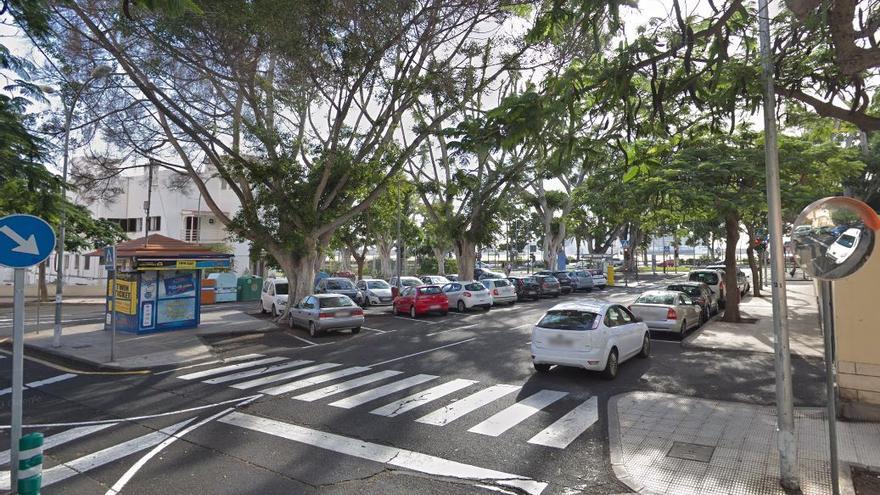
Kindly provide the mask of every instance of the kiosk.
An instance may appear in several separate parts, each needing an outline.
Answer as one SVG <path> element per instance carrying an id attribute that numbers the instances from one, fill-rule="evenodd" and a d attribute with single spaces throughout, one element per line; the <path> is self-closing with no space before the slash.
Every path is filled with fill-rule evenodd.
<path id="1" fill-rule="evenodd" d="M 138 334 L 198 327 L 200 320 L 200 300 L 202 269 L 231 268 L 231 255 L 214 251 L 204 246 L 188 243 L 157 234 L 152 234 L 147 237 L 123 242 L 116 247 L 117 266 L 116 275 L 116 302 L 117 330 Z M 112 320 L 110 294 L 113 280 L 108 278 L 105 329 L 109 330 Z M 95 251 L 92 255 L 103 254 Z"/>

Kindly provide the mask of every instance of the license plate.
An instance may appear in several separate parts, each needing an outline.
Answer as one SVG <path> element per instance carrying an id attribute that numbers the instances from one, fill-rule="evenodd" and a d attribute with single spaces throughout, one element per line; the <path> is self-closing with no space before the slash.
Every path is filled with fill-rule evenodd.
<path id="1" fill-rule="evenodd" d="M 574 345 L 574 341 L 558 335 L 552 337 L 548 339 L 548 342 L 558 347 L 571 347 Z"/>
<path id="2" fill-rule="evenodd" d="M 431 305 L 430 308 L 431 310 L 435 310 L 440 309 L 440 305 L 438 304 L 434 304 L 436 305 Z"/>

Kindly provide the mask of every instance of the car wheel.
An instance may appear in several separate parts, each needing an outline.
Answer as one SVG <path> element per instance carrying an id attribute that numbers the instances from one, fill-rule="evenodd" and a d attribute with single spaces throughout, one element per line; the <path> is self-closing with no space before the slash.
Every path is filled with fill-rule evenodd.
<path id="1" fill-rule="evenodd" d="M 354 327 L 356 328 L 352 328 L 351 332 L 352 334 L 356 334 L 360 333 L 361 329 L 361 327 Z"/>
<path id="2" fill-rule="evenodd" d="M 641 350 L 638 355 L 641 358 L 646 358 L 650 357 L 651 349 L 651 345 L 649 335 L 646 333 L 644 337 L 643 344 Z"/>
<path id="3" fill-rule="evenodd" d="M 514 306 L 516 303 L 515 299 L 513 302 L 512 300 L 509 304 L 509 306 Z"/>
<path id="4" fill-rule="evenodd" d="M 559 296 L 558 292 L 557 294 L 553 294 L 552 297 L 554 298 L 558 298 Z"/>
<path id="5" fill-rule="evenodd" d="M 441 312 L 441 316 L 447 316 L 448 314 L 448 310 L 445 310 Z"/>
<path id="6" fill-rule="evenodd" d="M 369 296 L 364 298 L 363 306 L 364 308 L 368 308 L 371 304 Z"/>
<path id="7" fill-rule="evenodd" d="M 465 312 L 466 308 L 464 301 L 460 300 L 459 300 L 457 304 L 457 308 L 458 312 L 462 313 Z"/>
<path id="8" fill-rule="evenodd" d="M 688 329 L 687 324 L 687 319 L 683 320 L 682 321 L 679 331 L 680 336 L 683 337 L 686 333 Z"/>
<path id="9" fill-rule="evenodd" d="M 410 311 L 409 312 L 410 318 L 411 318 L 415 319 L 417 315 L 416 316 L 416 311 L 414 305 L 410 307 Z"/>
<path id="10" fill-rule="evenodd" d="M 318 333 L 318 330 L 316 325 L 315 322 L 309 322 L 309 333 L 311 337 L 317 337 Z"/>
<path id="11" fill-rule="evenodd" d="M 619 363 L 618 362 L 618 354 L 616 349 L 612 348 L 610 352 L 607 360 L 605 369 L 602 372 L 602 377 L 608 380 L 612 380 L 617 376 Z"/>
<path id="12" fill-rule="evenodd" d="M 276 305 L 273 304 L 272 307 L 272 316 L 274 317 L 278 317 L 279 315 L 277 311 L 277 309 Z"/>
<path id="13" fill-rule="evenodd" d="M 260 313 L 262 314 L 266 314 L 267 312 L 267 311 L 264 306 L 262 299 L 259 302 Z"/>
<path id="14" fill-rule="evenodd" d="M 484 305 L 483 308 L 485 311 L 489 311 L 491 309 L 492 305 Z"/>
<path id="15" fill-rule="evenodd" d="M 551 368 L 551 364 L 541 363 L 533 363 L 533 365 L 536 371 L 540 373 L 544 373 L 549 372 Z"/>
<path id="16" fill-rule="evenodd" d="M 292 329 L 295 327 L 294 322 L 292 315 L 289 315 L 288 318 L 288 327 Z"/>

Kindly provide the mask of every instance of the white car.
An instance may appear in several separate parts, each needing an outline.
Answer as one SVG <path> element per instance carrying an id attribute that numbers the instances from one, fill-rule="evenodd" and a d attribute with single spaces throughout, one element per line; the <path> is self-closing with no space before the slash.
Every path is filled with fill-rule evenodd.
<path id="1" fill-rule="evenodd" d="M 737 285 L 741 296 L 743 296 L 748 293 L 751 288 L 751 271 L 750 267 L 736 266 Z M 714 264 L 706 267 L 706 269 L 713 269 L 721 272 L 723 278 L 726 272 L 726 264 Z"/>
<path id="2" fill-rule="evenodd" d="M 436 275 L 427 275 L 419 278 L 424 284 L 429 285 L 441 285 L 441 286 L 450 282 L 450 280 L 444 276 Z"/>
<path id="3" fill-rule="evenodd" d="M 460 312 L 479 306 L 486 310 L 490 309 L 492 305 L 492 298 L 488 289 L 480 283 L 475 281 L 470 281 L 466 282 L 452 282 L 443 286 L 442 289 L 448 299 L 450 308 L 454 307 Z"/>
<path id="4" fill-rule="evenodd" d="M 376 305 L 383 306 L 389 306 L 393 304 L 393 298 L 391 286 L 386 281 L 379 279 L 363 279 L 357 282 L 356 286 L 364 296 L 364 306 Z"/>
<path id="5" fill-rule="evenodd" d="M 607 285 L 607 278 L 603 270 L 595 269 L 589 270 L 593 280 L 593 287 L 600 289 L 605 289 Z"/>
<path id="6" fill-rule="evenodd" d="M 509 280 L 505 279 L 485 279 L 480 282 L 490 293 L 492 299 L 493 305 L 500 304 L 508 304 L 512 306 L 516 303 L 517 297 L 515 288 Z"/>
<path id="7" fill-rule="evenodd" d="M 285 278 L 277 278 L 275 279 L 269 279 L 264 282 L 261 292 L 260 305 L 260 309 L 261 313 L 271 312 L 274 317 L 280 316 L 287 306 L 288 300 L 288 280 Z"/>
<path id="8" fill-rule="evenodd" d="M 554 365 L 577 367 L 595 371 L 601 371 L 604 378 L 613 379 L 617 374 L 619 364 L 636 355 L 645 358 L 650 355 L 650 338 L 647 325 L 639 320 L 624 307 L 618 304 L 593 301 L 561 303 L 548 310 L 532 331 L 531 355 L 534 367 L 539 372 L 547 372 Z"/>
<path id="9" fill-rule="evenodd" d="M 836 264 L 840 264 L 847 260 L 851 256 L 858 244 L 861 234 L 861 230 L 857 228 L 849 228 L 842 234 L 831 245 L 826 252 L 826 256 L 832 259 Z"/>

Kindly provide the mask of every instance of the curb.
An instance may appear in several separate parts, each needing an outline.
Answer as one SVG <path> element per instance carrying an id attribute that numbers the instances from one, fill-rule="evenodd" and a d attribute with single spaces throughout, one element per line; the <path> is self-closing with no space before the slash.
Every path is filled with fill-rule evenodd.
<path id="1" fill-rule="evenodd" d="M 149 374 L 151 369 L 127 367 L 98 363 L 59 352 L 55 352 L 25 343 L 25 354 L 24 358 L 51 367 L 67 372 L 78 374 Z M 0 342 L 0 347 L 11 354 L 12 350 L 11 342 L 7 340 Z"/>

